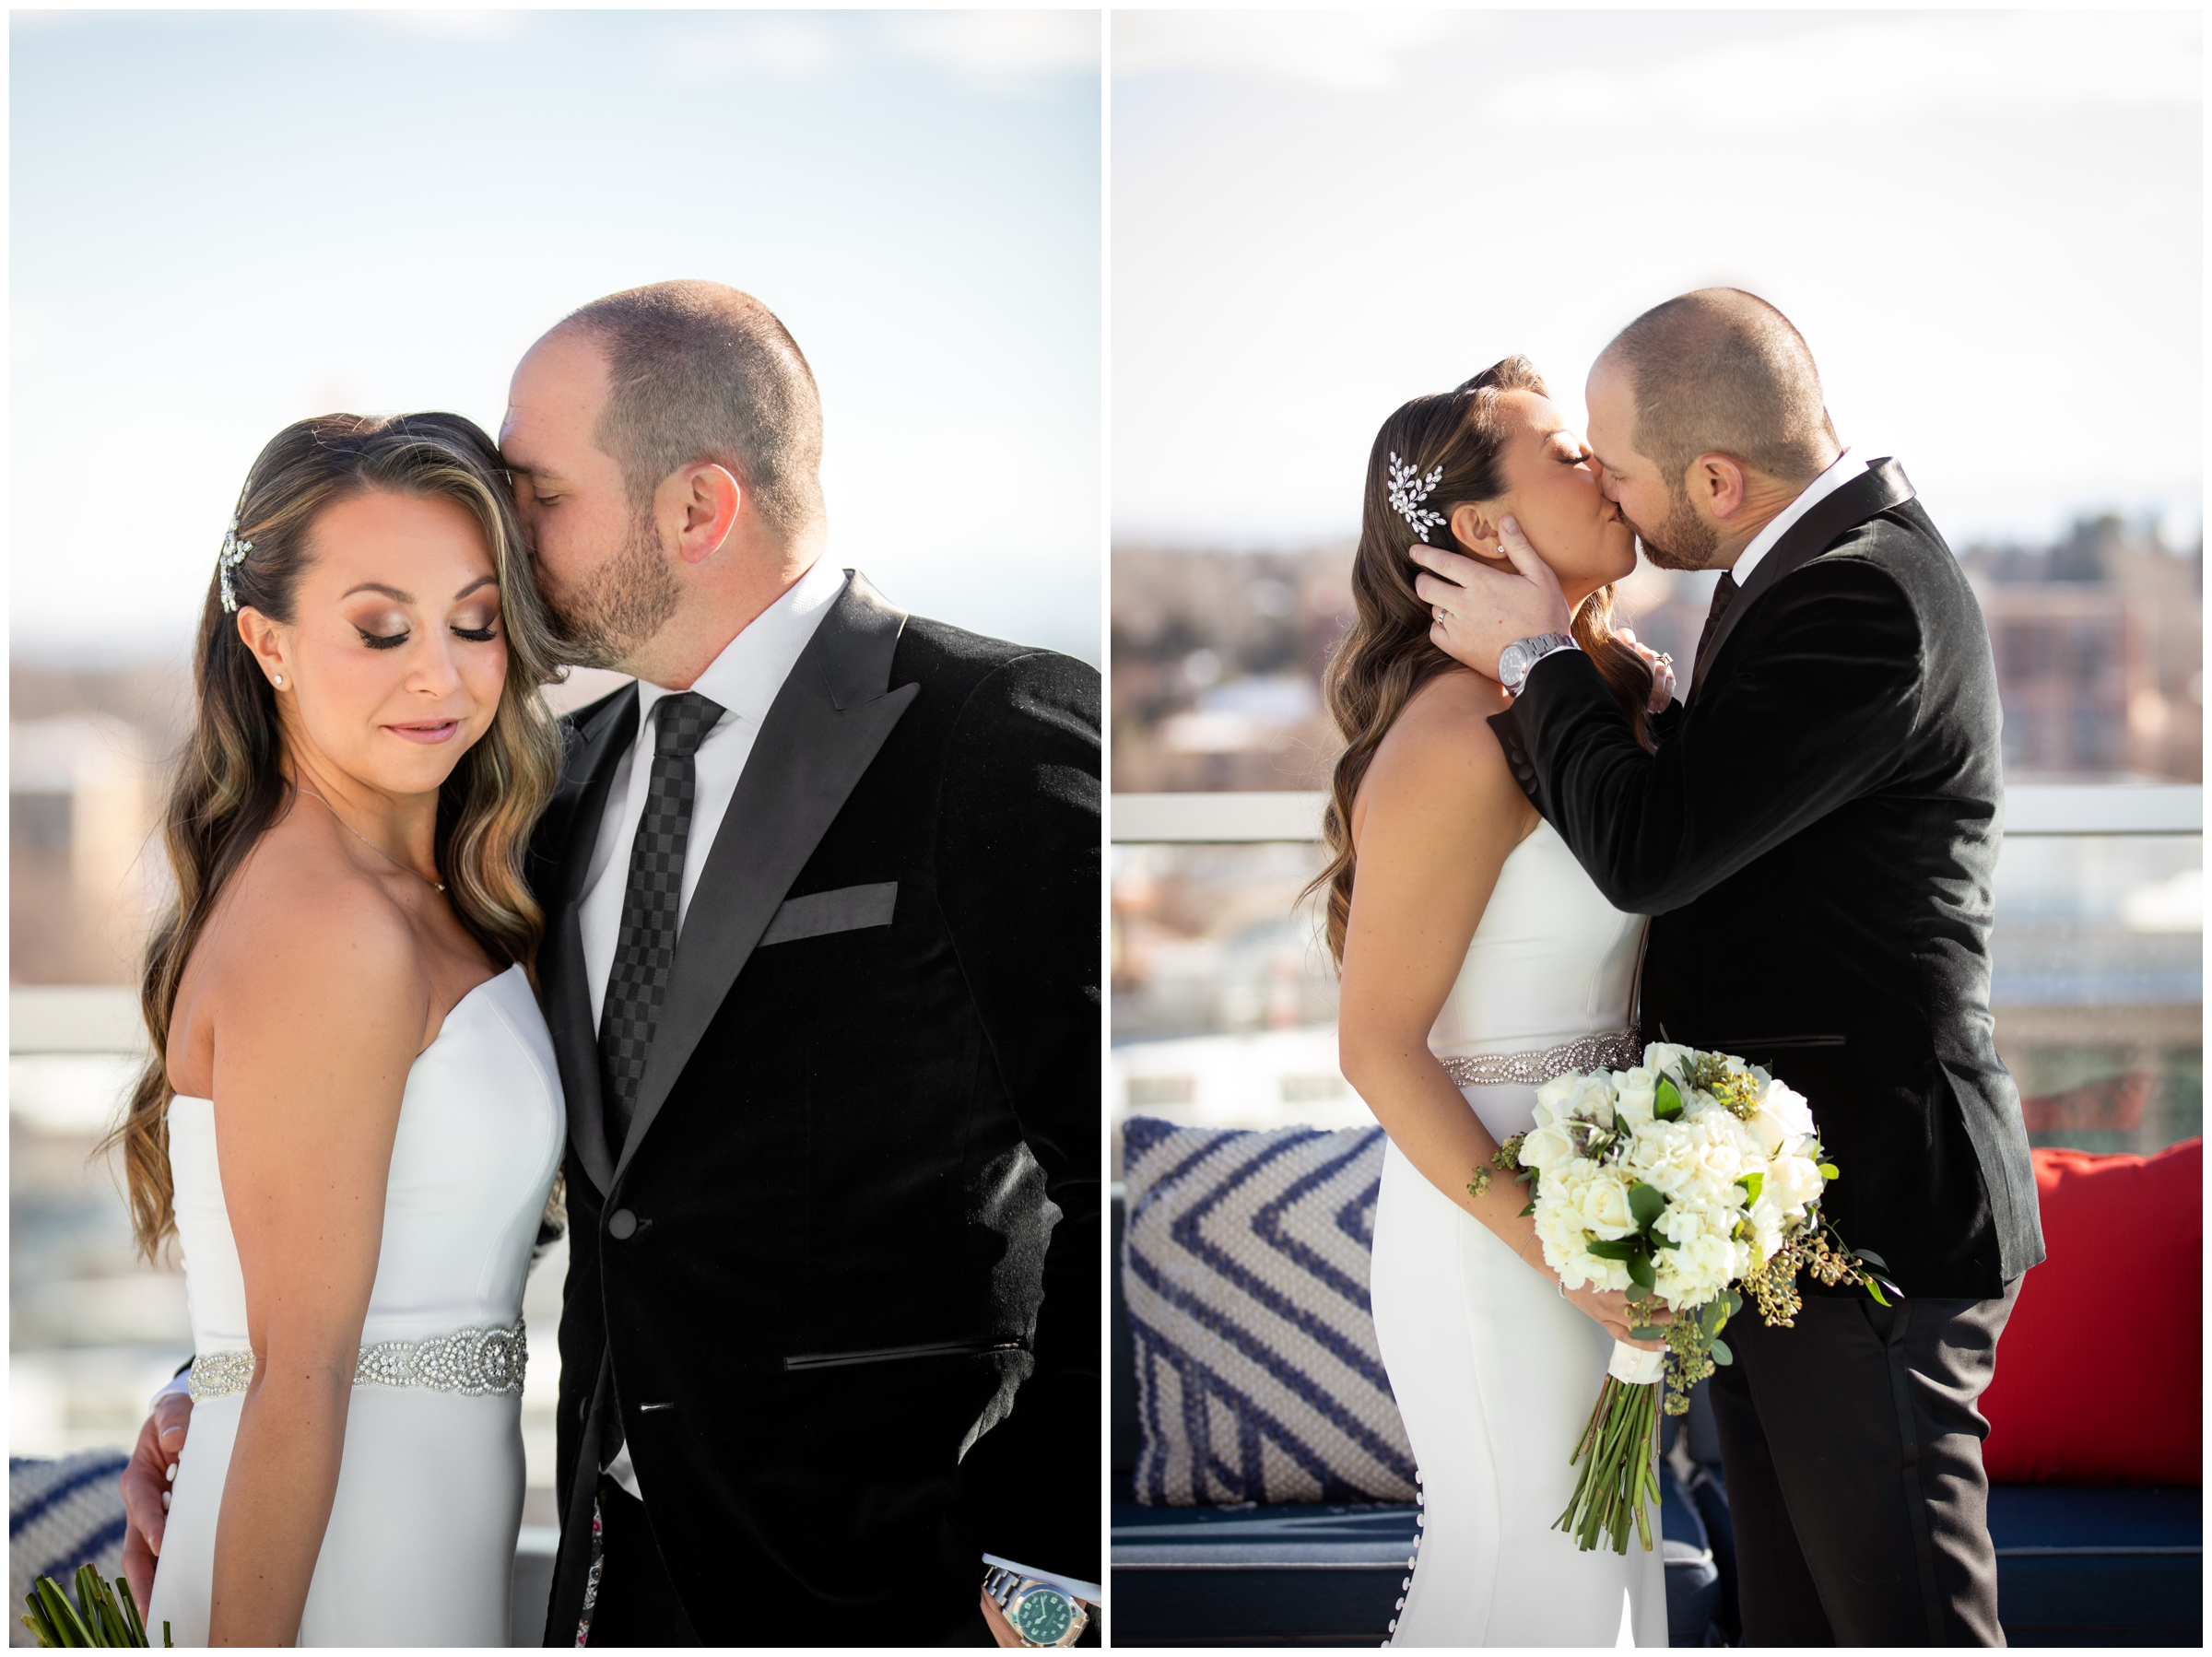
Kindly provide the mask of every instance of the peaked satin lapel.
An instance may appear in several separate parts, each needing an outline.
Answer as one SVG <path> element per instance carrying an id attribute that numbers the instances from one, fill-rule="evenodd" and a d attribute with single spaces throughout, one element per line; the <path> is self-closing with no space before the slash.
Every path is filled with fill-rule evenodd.
<path id="1" fill-rule="evenodd" d="M 847 582 L 771 705 L 686 912 L 667 993 L 615 1178 L 624 1171 L 791 885 L 921 687 L 888 687 L 891 659 L 908 613 L 892 606 L 855 570 Z"/>
<path id="2" fill-rule="evenodd" d="M 574 791 L 548 904 L 548 923 L 539 977 L 566 1099 L 571 1137 L 586 1170 L 602 1194 L 612 1182 L 613 1169 L 606 1142 L 595 1024 L 581 937 L 578 899 L 593 857 L 614 772 L 637 734 L 639 699 L 635 682 L 613 697 L 566 761 L 562 794 Z"/>
<path id="3" fill-rule="evenodd" d="M 1915 491 L 1894 458 L 1874 460 L 1868 470 L 1815 505 L 1776 542 L 1744 585 L 1696 659 L 1689 700 L 1693 701 L 1724 642 L 1758 599 L 1783 578 L 1820 554 L 1849 530 L 1914 498 Z"/>

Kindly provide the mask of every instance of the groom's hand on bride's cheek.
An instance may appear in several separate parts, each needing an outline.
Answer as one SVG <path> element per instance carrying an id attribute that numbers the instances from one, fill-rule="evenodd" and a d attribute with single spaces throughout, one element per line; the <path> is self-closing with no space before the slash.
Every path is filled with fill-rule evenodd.
<path id="1" fill-rule="evenodd" d="M 1454 659 L 1488 677 L 1498 677 L 1500 655 L 1513 641 L 1545 633 L 1570 631 L 1572 618 L 1555 574 L 1540 558 L 1510 515 L 1500 524 L 1500 546 L 1515 570 L 1510 573 L 1493 570 L 1461 554 L 1417 543 L 1409 554 L 1425 572 L 1416 578 L 1416 591 L 1431 610 L 1431 640 Z"/>
<path id="2" fill-rule="evenodd" d="M 156 1561 L 162 1540 L 172 1475 L 187 1436 L 192 1403 L 187 1395 L 167 1393 L 156 1401 L 154 1411 L 144 1424 L 132 1456 L 119 1481 L 125 1509 L 126 1525 L 123 1559 L 124 1571 L 142 1613 L 149 1604 Z"/>

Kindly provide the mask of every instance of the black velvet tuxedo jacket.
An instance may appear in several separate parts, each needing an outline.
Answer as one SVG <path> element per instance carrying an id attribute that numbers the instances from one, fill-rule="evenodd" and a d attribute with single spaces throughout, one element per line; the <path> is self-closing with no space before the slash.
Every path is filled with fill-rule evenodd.
<path id="1" fill-rule="evenodd" d="M 618 1410 L 660 1551 L 691 1625 L 707 1644 L 926 1643 L 974 1616 L 982 1551 L 1099 1581 L 1099 679 L 1088 665 L 906 616 L 853 573 L 768 712 L 694 892 L 627 1143 L 610 1151 L 576 908 L 617 763 L 638 729 L 634 685 L 573 715 L 562 784 L 534 843 L 534 884 L 549 913 L 539 974 L 568 1099 L 571 1261 L 560 1334 L 559 1467 L 563 1531 L 547 1642 L 573 1643 L 608 1423 Z"/>
<path id="2" fill-rule="evenodd" d="M 1987 946 L 2001 828 L 2000 711 L 1992 654 L 1978 601 L 1896 463 L 1880 461 L 1807 511 L 1766 554 L 1704 646 L 1689 701 L 1660 716 L 1656 754 L 1644 751 L 1588 658 L 1570 651 L 1540 661 L 1513 709 L 1491 720 L 1523 787 L 1617 909 L 1652 915 L 1639 996 L 1643 1036 L 1734 1052 L 1766 1067 L 1806 1095 L 1840 1174 L 1824 1206 L 1847 1243 L 1879 1253 L 1908 1296 L 1988 1298 L 2043 1257 L 2036 1189 L 2017 1089 L 1994 1049 Z"/>

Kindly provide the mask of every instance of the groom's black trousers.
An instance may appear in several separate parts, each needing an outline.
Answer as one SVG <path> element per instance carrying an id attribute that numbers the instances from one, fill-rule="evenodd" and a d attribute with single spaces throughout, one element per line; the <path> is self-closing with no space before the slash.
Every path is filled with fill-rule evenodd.
<path id="1" fill-rule="evenodd" d="M 1730 1322 L 1726 1336 L 1736 1361 L 1715 1370 L 1711 1385 L 1735 1543 L 1744 1644 L 1764 1646 L 2002 1645 L 1994 1556 L 1986 1527 L 1987 1487 L 1980 1451 L 1989 1428 L 1975 1404 L 1992 1377 L 1998 1338 L 2018 1295 L 2018 1278 L 1996 1299 L 1900 1299 L 1886 1310 L 1865 1297 L 1809 1297 L 1792 1328 L 1767 1328 L 1751 1310 Z"/>

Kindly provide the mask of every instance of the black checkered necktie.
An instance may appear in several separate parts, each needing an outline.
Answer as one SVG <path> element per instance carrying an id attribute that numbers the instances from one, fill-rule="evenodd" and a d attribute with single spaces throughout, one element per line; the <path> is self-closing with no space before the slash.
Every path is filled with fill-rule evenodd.
<path id="1" fill-rule="evenodd" d="M 1731 570 L 1722 573 L 1713 592 L 1707 618 L 1702 629 L 1693 661 L 1691 689 L 1693 693 L 1701 680 L 1709 644 L 1740 590 Z"/>
<path id="2" fill-rule="evenodd" d="M 1697 653 L 1701 659 L 1707 644 L 1740 591 L 1731 570 L 1725 570 L 1721 575 L 1712 593 L 1708 616 L 1701 632 Z"/>
<path id="3" fill-rule="evenodd" d="M 677 942 L 679 906 L 688 832 L 696 792 L 696 752 L 724 710 L 700 693 L 688 692 L 666 696 L 657 704 L 654 750 L 646 799 L 633 841 L 617 943 L 604 1000 L 600 1029 L 600 1050 L 610 1153 L 619 1160 L 672 974 Z"/>

